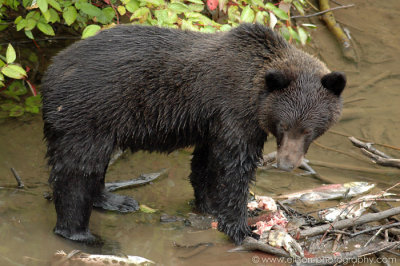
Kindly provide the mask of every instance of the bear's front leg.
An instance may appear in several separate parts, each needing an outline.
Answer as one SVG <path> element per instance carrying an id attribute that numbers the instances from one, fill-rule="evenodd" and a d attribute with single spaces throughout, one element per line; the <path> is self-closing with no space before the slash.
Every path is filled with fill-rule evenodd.
<path id="1" fill-rule="evenodd" d="M 249 190 L 249 185 L 254 177 L 258 155 L 262 151 L 252 149 L 246 145 L 242 145 L 234 148 L 228 148 L 218 145 L 213 150 L 213 158 L 210 162 L 209 166 L 217 170 L 213 182 L 213 186 L 208 188 L 208 193 L 209 197 L 212 201 L 212 207 L 217 214 L 218 224 L 218 229 L 231 237 L 235 244 L 240 245 L 246 236 L 252 235 L 251 231 L 247 223 L 247 202 Z"/>

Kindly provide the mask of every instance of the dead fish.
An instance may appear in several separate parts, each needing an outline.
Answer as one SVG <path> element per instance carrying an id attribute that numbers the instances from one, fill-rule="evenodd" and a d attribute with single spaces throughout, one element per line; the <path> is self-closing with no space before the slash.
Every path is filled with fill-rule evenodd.
<path id="1" fill-rule="evenodd" d="M 297 199 L 310 202 L 327 200 L 344 198 L 353 197 L 360 194 L 367 192 L 373 188 L 376 184 L 370 184 L 366 182 L 350 182 L 348 183 L 340 184 L 336 184 L 326 185 L 312 189 L 300 191 L 299 192 L 283 195 L 277 197 L 275 198 L 282 199 L 287 199 L 283 202 L 291 201 Z"/>
<path id="2" fill-rule="evenodd" d="M 150 265 L 155 264 L 154 262 L 145 258 L 137 256 L 127 256 L 123 257 L 112 255 L 96 255 L 92 254 L 84 253 L 78 250 L 74 250 L 67 254 L 63 251 L 57 251 L 53 256 L 51 266 L 61 266 L 84 265 L 82 266 L 90 265 L 94 266 L 119 265 Z"/>
<path id="3" fill-rule="evenodd" d="M 332 208 L 325 209 L 318 212 L 318 216 L 324 221 L 333 222 L 337 220 L 340 220 L 360 217 L 371 205 L 377 203 L 373 200 L 385 196 L 390 196 L 395 194 L 387 193 L 382 194 L 374 195 L 368 195 L 361 197 L 346 204 L 342 204 L 341 206 Z"/>

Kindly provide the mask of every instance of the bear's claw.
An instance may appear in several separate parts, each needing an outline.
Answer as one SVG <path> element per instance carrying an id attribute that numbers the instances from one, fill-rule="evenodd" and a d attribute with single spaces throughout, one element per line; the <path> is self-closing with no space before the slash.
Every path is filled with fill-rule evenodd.
<path id="1" fill-rule="evenodd" d="M 131 212 L 135 212 L 139 209 L 139 205 L 137 201 L 134 199 L 130 197 L 122 195 L 114 194 L 110 192 L 106 191 L 103 191 L 94 201 L 93 206 L 97 208 L 101 208 L 105 210 L 115 211 L 123 213 Z"/>

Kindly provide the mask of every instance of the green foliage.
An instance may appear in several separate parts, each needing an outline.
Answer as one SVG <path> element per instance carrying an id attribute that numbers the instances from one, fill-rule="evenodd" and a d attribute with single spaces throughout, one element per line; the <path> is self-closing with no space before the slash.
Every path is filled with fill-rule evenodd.
<path id="1" fill-rule="evenodd" d="M 25 0 L 0 0 L 0 31 L 24 31 L 26 37 L 33 40 L 38 37 L 49 36 L 57 36 L 59 32 L 69 32 L 74 31 L 81 34 L 82 39 L 88 38 L 96 34 L 99 30 L 112 27 L 117 24 L 126 23 L 161 26 L 208 33 L 213 33 L 219 31 L 227 31 L 241 23 L 260 23 L 274 28 L 288 40 L 304 45 L 310 39 L 308 30 L 316 27 L 311 24 L 295 25 L 290 19 L 292 11 L 302 15 L 308 10 L 305 0 L 165 0 Z M 25 69 L 16 63 L 17 55 L 11 43 L 5 50 L 0 47 L 0 95 L 7 100 L 0 102 L 0 111 L 14 117 L 20 116 L 27 112 L 38 113 L 40 105 L 40 96 L 36 96 L 36 92 L 29 81 Z M 31 90 L 34 96 L 27 97 Z"/>
<path id="2" fill-rule="evenodd" d="M 282 34 L 290 40 L 294 40 L 304 45 L 309 37 L 304 27 L 292 25 L 290 19 L 291 11 L 296 10 L 301 14 L 305 14 L 305 0 L 287 0 L 274 2 L 265 0 L 172 0 L 106 0 L 100 1 L 78 0 L 25 0 L 21 1 L 9 0 L 0 0 L 0 8 L 5 11 L 0 16 L 0 20 L 13 21 L 17 31 L 24 31 L 28 38 L 33 39 L 41 32 L 45 35 L 53 36 L 57 34 L 54 29 L 58 28 L 57 23 L 83 33 L 81 38 L 86 38 L 96 34 L 99 28 L 108 28 L 123 21 L 135 24 L 156 25 L 166 27 L 172 27 L 205 32 L 226 31 L 242 22 L 253 23 L 259 23 L 273 27 L 279 28 Z M 216 8 L 210 11 L 214 4 Z M 98 25 L 97 28 L 91 25 Z M 16 14 L 20 16 L 12 17 Z"/>
<path id="3" fill-rule="evenodd" d="M 0 88 L 3 87 L 0 91 L 0 95 L 7 99 L 6 101 L 0 103 L 0 117 L 4 117 L 4 113 L 11 117 L 17 117 L 21 116 L 26 112 L 38 114 L 41 103 L 41 99 L 39 95 L 21 98 L 21 96 L 27 96 L 28 91 L 23 81 L 27 76 L 26 72 L 19 64 L 15 63 L 16 58 L 16 54 L 15 50 L 11 44 L 9 44 L 6 50 L 5 57 L 0 54 Z"/>

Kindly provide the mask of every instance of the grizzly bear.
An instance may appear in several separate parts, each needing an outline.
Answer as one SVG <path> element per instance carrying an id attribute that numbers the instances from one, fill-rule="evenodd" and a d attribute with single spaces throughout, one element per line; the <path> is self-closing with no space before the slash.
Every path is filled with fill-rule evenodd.
<path id="1" fill-rule="evenodd" d="M 218 229 L 228 235 L 237 245 L 252 232 L 247 224 L 247 203 L 249 184 L 254 180 L 256 167 L 262 156 L 263 146 L 269 132 L 276 137 L 278 148 L 278 166 L 285 170 L 291 170 L 299 165 L 311 142 L 325 132 L 339 117 L 342 106 L 341 93 L 347 81 L 343 73 L 330 71 L 322 62 L 292 46 L 271 29 L 261 25 L 244 24 L 229 31 L 212 34 L 146 26 L 124 25 L 101 31 L 95 36 L 76 42 L 53 58 L 42 82 L 44 134 L 48 146 L 47 155 L 51 171 L 49 181 L 52 186 L 57 218 L 54 232 L 68 239 L 90 243 L 97 239 L 89 231 L 89 220 L 93 206 L 124 212 L 136 211 L 139 205 L 133 198 L 109 193 L 104 186 L 106 170 L 113 151 L 117 149 L 169 153 L 177 149 L 194 146 L 190 178 L 194 191 L 196 209 L 202 212 L 212 214 L 218 219 Z"/>

